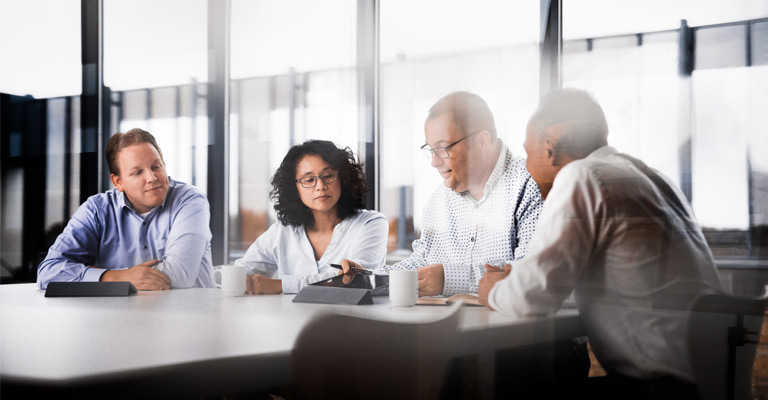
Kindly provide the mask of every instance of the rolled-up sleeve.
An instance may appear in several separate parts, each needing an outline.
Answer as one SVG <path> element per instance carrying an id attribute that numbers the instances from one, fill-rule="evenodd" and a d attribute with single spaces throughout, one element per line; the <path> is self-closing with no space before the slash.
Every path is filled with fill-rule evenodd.
<path id="1" fill-rule="evenodd" d="M 376 271 L 382 273 L 387 273 L 392 270 L 414 270 L 426 265 L 426 256 L 428 245 L 430 239 L 427 234 L 422 234 L 422 237 L 413 241 L 412 245 L 413 251 L 408 257 L 392 265 L 384 265 Z"/>
<path id="2" fill-rule="evenodd" d="M 513 264 L 511 273 L 504 279 L 496 283 L 489 294 L 489 304 L 494 309 L 508 315 L 528 315 L 553 313 L 561 307 L 563 301 L 573 290 L 590 257 L 597 230 L 594 215 L 586 210 L 598 210 L 601 197 L 599 184 L 586 171 L 564 168 L 558 175 L 556 183 L 546 201 L 546 206 L 542 212 L 530 251 L 526 258 Z"/>
<path id="3" fill-rule="evenodd" d="M 235 265 L 245 266 L 248 275 L 258 274 L 269 278 L 276 279 L 278 278 L 277 258 L 274 252 L 276 247 L 275 242 L 277 236 L 278 224 L 273 224 L 268 230 L 261 235 L 251 244 L 243 257 L 235 261 Z"/>
<path id="4" fill-rule="evenodd" d="M 338 272 L 332 271 L 327 271 L 316 274 L 306 275 L 282 275 L 281 280 L 283 293 L 290 294 L 297 293 L 306 286 L 313 283 L 336 276 Z"/>
<path id="5" fill-rule="evenodd" d="M 425 207 L 425 217 L 422 223 L 422 233 L 420 238 L 412 241 L 412 253 L 406 258 L 392 265 L 386 265 L 380 268 L 377 272 L 384 273 L 388 273 L 392 270 L 415 270 L 427 265 L 427 257 L 430 252 L 434 238 L 432 233 L 436 230 L 434 226 L 433 215 L 436 214 L 428 211 L 439 207 L 435 205 L 438 191 L 436 192 Z"/>
<path id="6" fill-rule="evenodd" d="M 374 270 L 384 265 L 386 261 L 386 246 L 389 226 L 386 217 L 378 213 L 365 213 L 368 217 L 354 233 L 354 236 L 348 238 L 350 244 L 343 246 L 346 250 L 338 254 L 342 257 L 355 262 L 367 269 Z M 338 274 L 338 270 L 331 268 L 329 264 L 319 265 L 318 274 L 302 275 L 282 275 L 283 293 L 297 293 L 306 286 L 313 283 L 334 277 Z"/>
<path id="7" fill-rule="evenodd" d="M 384 265 L 386 261 L 387 245 L 387 241 L 389 229 L 387 219 L 383 215 L 376 213 L 373 217 L 365 222 L 354 240 L 354 244 L 351 252 L 347 255 L 347 259 L 355 262 L 367 269 L 374 270 Z"/>
<path id="8" fill-rule="evenodd" d="M 475 293 L 478 291 L 479 283 L 483 276 L 485 271 L 484 264 L 477 264 L 469 266 L 461 264 L 447 263 L 443 263 L 444 281 L 444 286 L 442 295 L 447 296 L 464 293 Z"/>
<path id="9" fill-rule="evenodd" d="M 80 206 L 50 249 L 44 261 L 38 267 L 37 282 L 39 289 L 46 289 L 49 282 L 58 281 L 74 282 L 85 281 L 99 281 L 105 270 L 98 268 L 90 268 L 95 262 L 99 247 L 102 222 L 99 215 L 98 208 L 91 199 Z"/>
<path id="10" fill-rule="evenodd" d="M 287 240 L 279 234 L 280 228 L 279 223 L 275 223 L 254 241 L 248 249 L 243 257 L 235 261 L 235 265 L 240 265 L 245 266 L 249 276 L 256 274 L 273 279 L 281 279 L 282 293 L 297 293 L 310 277 L 281 273 L 278 268 L 278 259 L 281 257 L 275 252 L 281 252 L 286 255 L 293 251 L 299 251 L 295 248 L 287 249 L 283 247 L 293 247 L 297 244 Z M 291 230 L 284 230 L 284 234 Z"/>
<path id="11" fill-rule="evenodd" d="M 208 201 L 201 193 L 195 193 L 182 201 L 175 215 L 167 238 L 165 252 L 158 268 L 170 278 L 172 288 L 188 288 L 193 286 L 199 274 L 204 255 L 212 236 L 209 227 L 210 213 Z"/>

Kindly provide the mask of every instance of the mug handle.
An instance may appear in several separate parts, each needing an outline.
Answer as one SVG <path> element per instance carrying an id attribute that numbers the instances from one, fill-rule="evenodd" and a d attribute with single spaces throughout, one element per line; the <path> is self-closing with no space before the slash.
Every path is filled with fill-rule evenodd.
<path id="1" fill-rule="evenodd" d="M 222 287 L 222 285 L 216 282 L 215 276 L 217 272 L 221 273 L 221 269 L 216 269 L 212 271 L 211 275 L 212 283 L 213 283 L 215 287 L 220 288 Z"/>

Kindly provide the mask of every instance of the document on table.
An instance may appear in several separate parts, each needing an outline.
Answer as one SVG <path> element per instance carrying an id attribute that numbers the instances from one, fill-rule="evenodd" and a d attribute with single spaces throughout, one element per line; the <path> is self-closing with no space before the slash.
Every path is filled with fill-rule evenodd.
<path id="1" fill-rule="evenodd" d="M 416 305 L 448 305 L 453 302 L 458 301 L 462 301 L 465 305 L 483 306 L 479 301 L 478 296 L 475 294 L 463 293 L 465 294 L 458 294 L 448 297 L 441 296 L 427 297 L 419 297 L 417 300 Z"/>

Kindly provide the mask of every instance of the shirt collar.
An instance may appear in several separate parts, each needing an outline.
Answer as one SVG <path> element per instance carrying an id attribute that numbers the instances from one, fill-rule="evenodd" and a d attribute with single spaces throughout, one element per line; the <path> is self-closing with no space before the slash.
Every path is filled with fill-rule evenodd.
<path id="1" fill-rule="evenodd" d="M 587 156 L 587 158 L 591 158 L 600 159 L 618 153 L 618 151 L 614 148 L 610 146 L 606 145 L 599 148 L 595 150 Z"/>
<path id="2" fill-rule="evenodd" d="M 509 150 L 500 138 L 497 138 L 500 150 L 498 158 L 493 170 L 484 187 L 482 199 L 476 200 L 469 194 L 469 191 L 462 192 L 461 195 L 466 198 L 478 204 L 482 203 L 487 198 L 489 194 L 501 179 L 506 169 Z"/>
<path id="3" fill-rule="evenodd" d="M 120 209 L 126 208 L 132 211 L 138 215 L 139 214 L 127 200 L 124 193 L 125 192 L 117 191 L 117 199 L 118 205 Z M 171 195 L 173 189 L 176 185 L 176 182 L 169 177 L 169 188 L 165 198 L 161 204 L 153 209 L 153 210 L 164 207 L 164 206 L 168 199 Z"/>

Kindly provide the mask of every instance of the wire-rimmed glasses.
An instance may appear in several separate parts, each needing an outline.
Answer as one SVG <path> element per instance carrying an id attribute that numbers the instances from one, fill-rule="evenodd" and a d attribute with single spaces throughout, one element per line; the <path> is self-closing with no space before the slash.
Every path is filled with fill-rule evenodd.
<path id="1" fill-rule="evenodd" d="M 444 159 L 450 157 L 449 149 L 454 146 L 466 139 L 482 131 L 475 131 L 460 139 L 446 146 L 434 148 L 430 148 L 428 144 L 425 144 L 419 148 L 427 158 L 431 158 L 433 153 L 439 157 Z"/>

